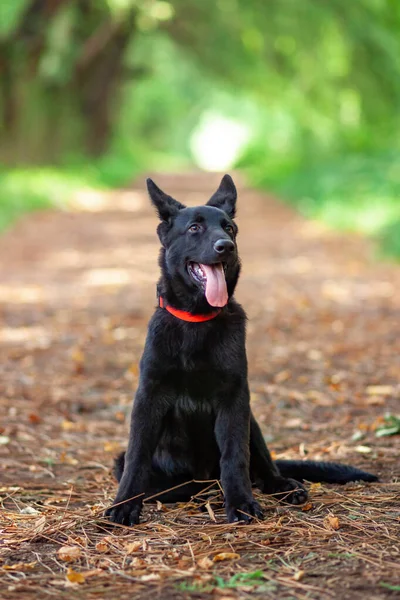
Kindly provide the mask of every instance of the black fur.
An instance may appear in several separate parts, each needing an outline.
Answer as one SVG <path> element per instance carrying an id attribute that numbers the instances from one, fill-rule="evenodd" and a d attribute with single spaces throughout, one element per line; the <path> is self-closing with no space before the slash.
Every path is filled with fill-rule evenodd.
<path id="1" fill-rule="evenodd" d="M 233 220 L 236 207 L 236 189 L 230 176 L 225 175 L 218 190 L 204 207 L 187 208 L 160 190 L 151 179 L 147 181 L 149 193 L 161 220 L 157 230 L 162 246 L 160 257 L 161 277 L 158 284 L 158 292 L 170 306 L 196 314 L 206 314 L 216 309 L 208 304 L 202 286 L 191 277 L 187 263 L 214 264 L 221 260 L 224 264 L 229 301 L 216 318 L 202 323 L 192 323 L 181 320 L 158 306 L 149 324 L 147 338 L 140 366 L 140 381 L 134 402 L 128 450 L 116 460 L 115 472 L 120 484 L 114 503 L 106 512 L 112 521 L 127 525 L 138 524 L 143 500 L 155 496 L 163 502 L 187 501 L 210 486 L 210 480 L 221 480 L 228 522 L 249 521 L 253 517 L 262 517 L 260 506 L 253 498 L 252 486 L 256 485 L 262 492 L 279 495 L 287 502 L 298 505 L 307 499 L 307 493 L 300 481 L 304 480 L 343 483 L 354 480 L 377 481 L 375 476 L 345 465 L 296 461 L 272 461 L 259 427 L 250 409 L 245 342 L 246 314 L 232 296 L 240 273 L 240 264 L 236 244 L 237 227 Z M 222 240 L 231 250 L 217 254 L 213 244 Z"/>

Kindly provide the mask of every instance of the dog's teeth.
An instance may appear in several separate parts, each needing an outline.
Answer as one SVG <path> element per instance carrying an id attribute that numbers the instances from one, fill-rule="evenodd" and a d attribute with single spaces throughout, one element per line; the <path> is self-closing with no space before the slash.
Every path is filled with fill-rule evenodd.
<path id="1" fill-rule="evenodd" d="M 204 276 L 203 270 L 201 268 L 199 264 L 195 264 L 194 269 L 195 273 L 201 278 L 205 277 Z"/>

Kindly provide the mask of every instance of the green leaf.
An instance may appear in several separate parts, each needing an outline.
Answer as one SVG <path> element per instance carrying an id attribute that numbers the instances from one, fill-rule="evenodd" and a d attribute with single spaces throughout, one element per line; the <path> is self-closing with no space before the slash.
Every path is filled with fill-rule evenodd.
<path id="1" fill-rule="evenodd" d="M 400 417 L 388 414 L 384 418 L 386 423 L 378 427 L 375 433 L 376 437 L 382 437 L 400 434 Z"/>
<path id="2" fill-rule="evenodd" d="M 395 585 L 389 584 L 382 582 L 380 582 L 380 586 L 388 589 L 394 591 L 400 591 L 400 585 Z"/>

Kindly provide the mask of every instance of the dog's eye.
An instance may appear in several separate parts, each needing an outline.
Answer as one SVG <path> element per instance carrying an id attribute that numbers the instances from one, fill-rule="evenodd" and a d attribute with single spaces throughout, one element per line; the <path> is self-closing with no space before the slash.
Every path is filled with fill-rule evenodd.
<path id="1" fill-rule="evenodd" d="M 194 224 L 190 226 L 188 230 L 189 232 L 194 233 L 199 232 L 201 228 L 199 225 L 195 224 Z"/>
<path id="2" fill-rule="evenodd" d="M 227 225 L 226 227 L 225 225 L 225 231 L 229 234 L 233 234 L 234 231 L 232 226 L 231 225 Z"/>

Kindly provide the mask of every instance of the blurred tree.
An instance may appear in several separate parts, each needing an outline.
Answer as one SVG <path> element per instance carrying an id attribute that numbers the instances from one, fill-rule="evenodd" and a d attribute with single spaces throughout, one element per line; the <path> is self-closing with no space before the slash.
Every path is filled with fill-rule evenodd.
<path id="1" fill-rule="evenodd" d="M 76 152 L 99 156 L 109 148 L 114 133 L 121 130 L 121 114 L 135 122 L 135 113 L 144 116 L 150 134 L 156 123 L 166 144 L 190 111 L 189 103 L 211 93 L 210 85 L 230 86 L 232 95 L 240 90 L 251 96 L 258 105 L 274 111 L 285 109 L 287 118 L 296 125 L 290 143 L 299 145 L 303 156 L 334 145 L 356 149 L 387 144 L 390 138 L 394 139 L 399 129 L 400 79 L 400 4 L 395 0 L 358 0 L 357 4 L 342 0 L 193 0 L 3 0 L 0 4 L 0 158 L 9 164 L 25 162 L 56 162 Z M 179 50 L 168 50 L 175 64 L 164 66 L 171 85 L 165 85 L 166 77 L 159 69 L 160 54 L 166 49 L 165 37 Z M 158 111 L 144 115 L 143 107 L 137 104 L 138 95 L 142 98 L 154 98 L 158 95 Z M 142 136 L 147 137 L 142 124 L 137 124 Z M 144 81 L 148 87 L 145 94 L 139 83 Z M 179 71 L 189 61 L 193 67 Z M 180 108 L 173 116 L 172 103 Z M 163 119 L 162 110 L 171 118 Z"/>
<path id="2" fill-rule="evenodd" d="M 126 48 L 135 30 L 135 2 L 124 3 L 99 1 L 93 2 L 82 0 L 6 0 L 1 7 L 0 49 L 2 148 L 2 157 L 11 161 L 53 161 L 66 152 L 73 151 L 81 141 L 90 154 L 97 155 L 105 150 L 112 130 L 113 102 L 117 97 L 124 74 L 123 67 Z"/>

